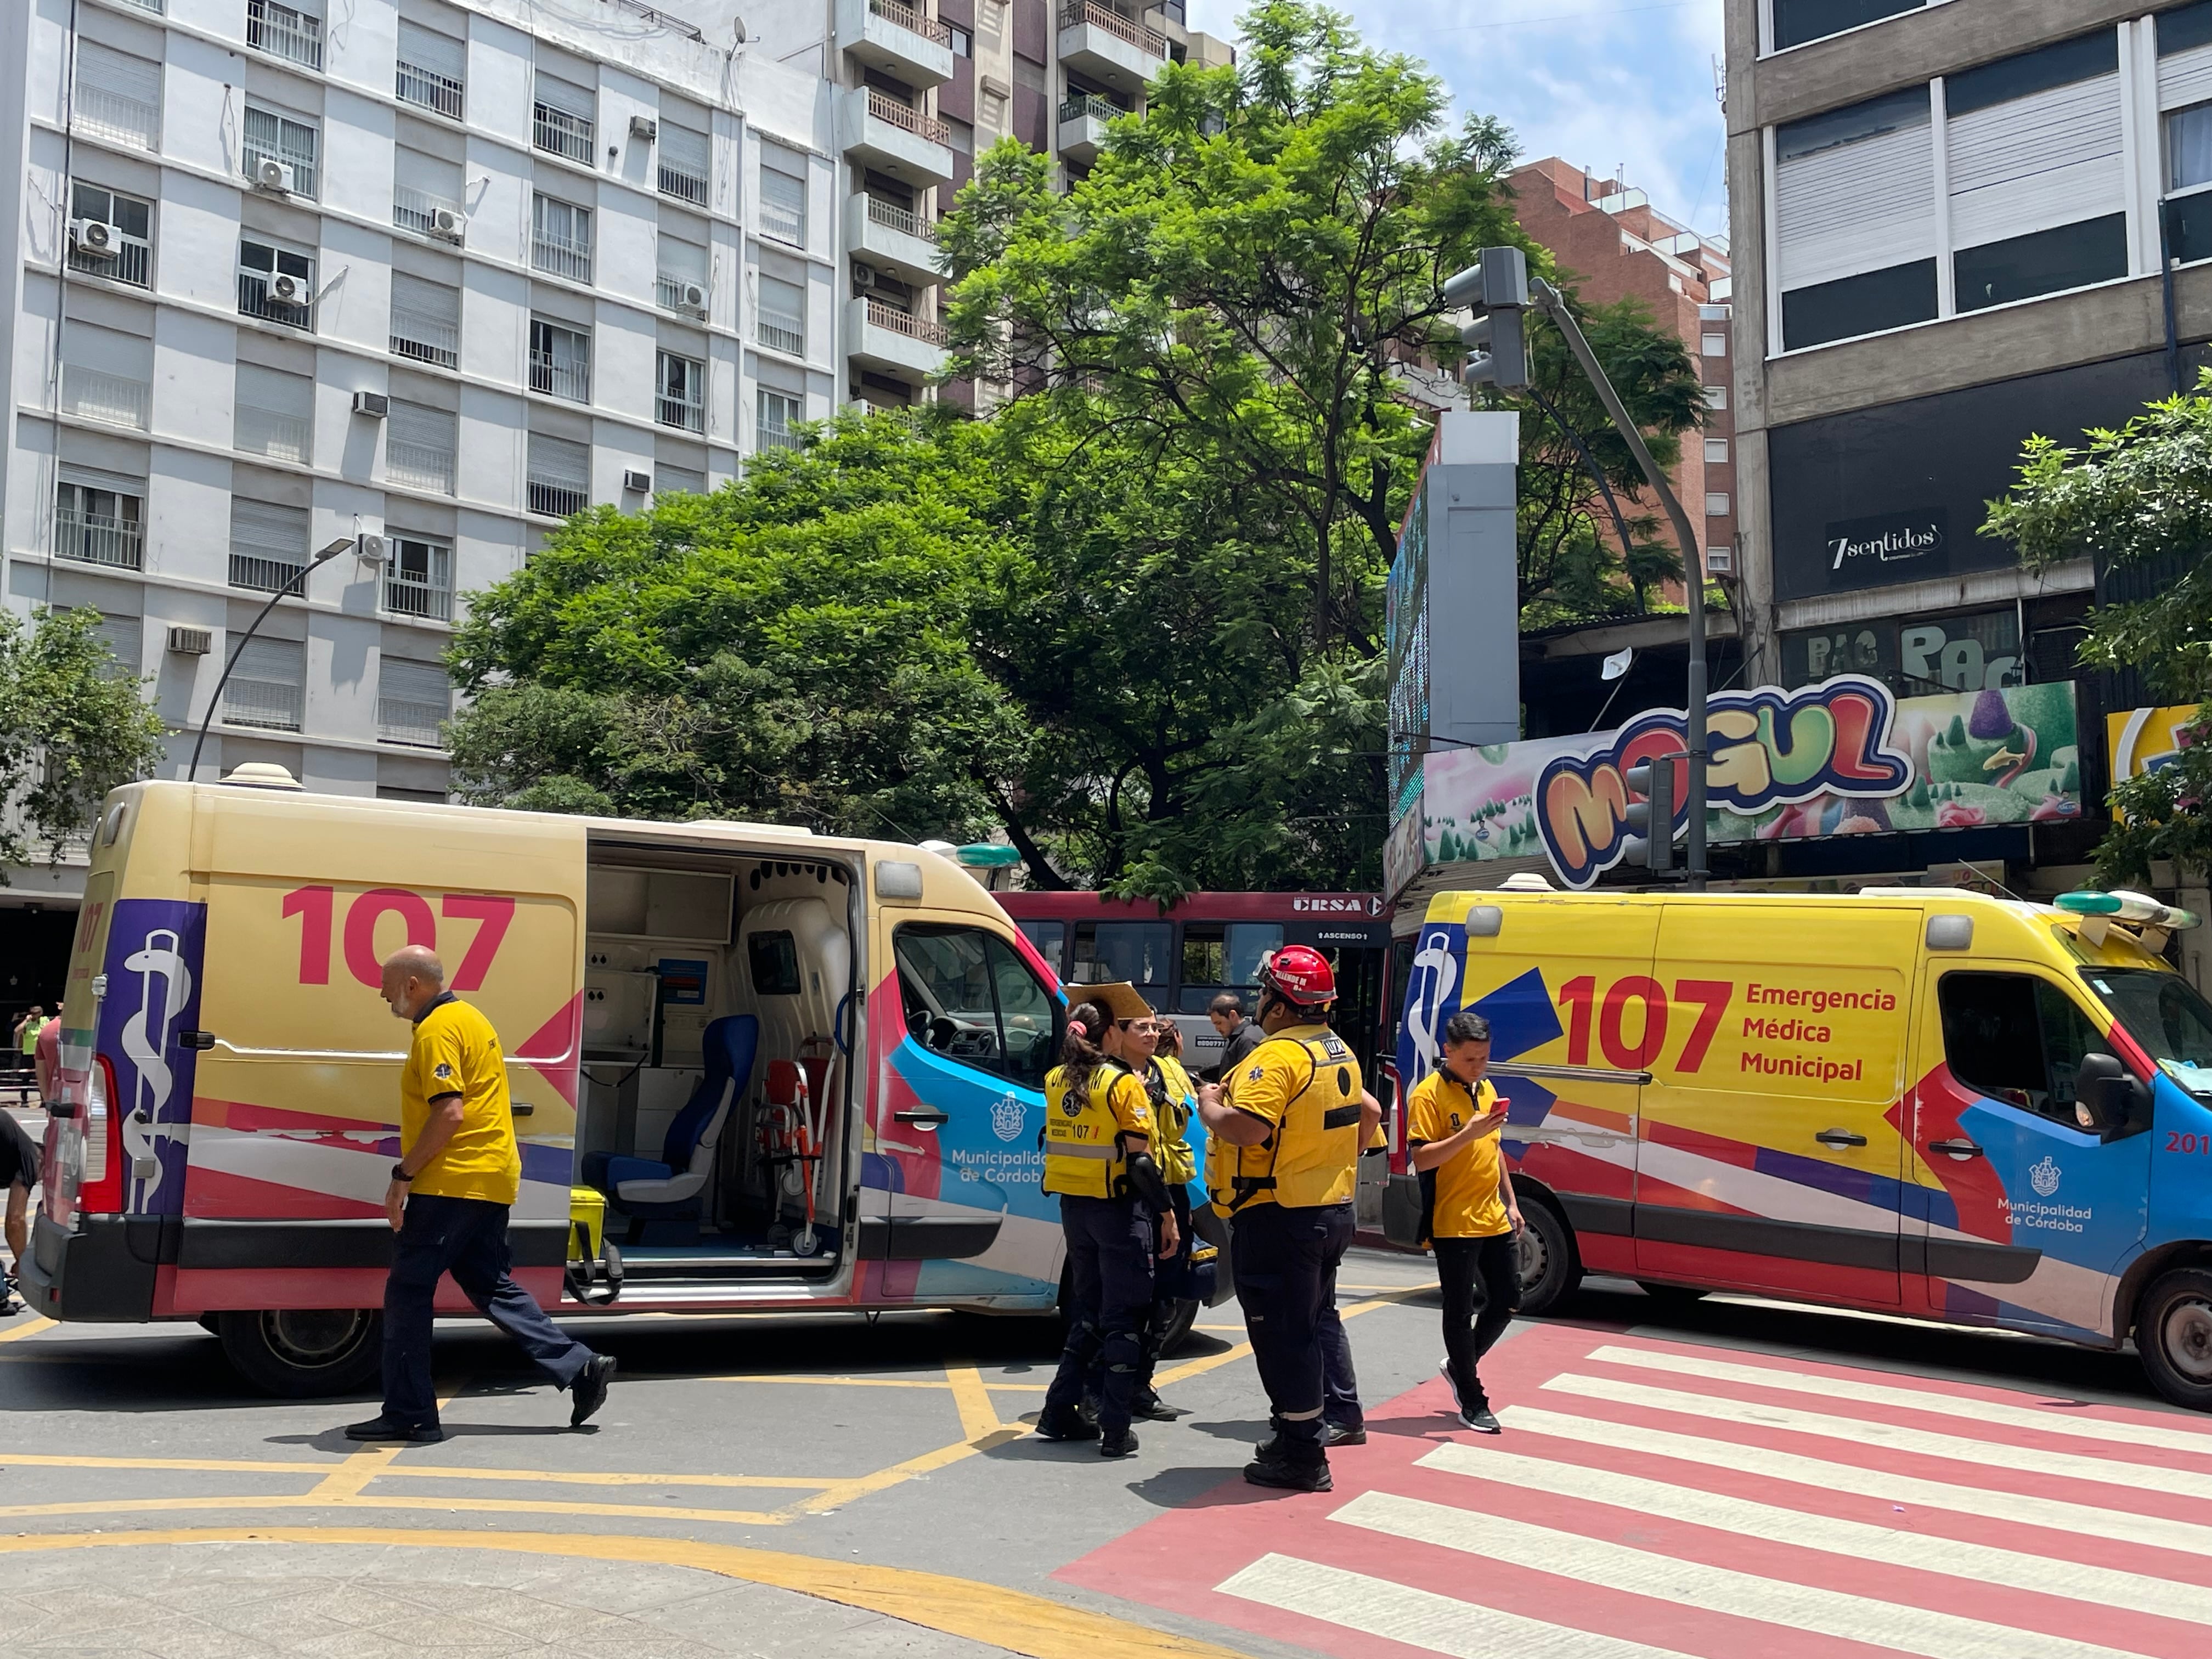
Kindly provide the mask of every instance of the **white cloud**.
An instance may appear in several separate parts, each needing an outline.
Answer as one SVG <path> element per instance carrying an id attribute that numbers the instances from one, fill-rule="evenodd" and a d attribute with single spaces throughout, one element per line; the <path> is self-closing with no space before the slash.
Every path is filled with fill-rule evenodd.
<path id="1" fill-rule="evenodd" d="M 1371 46 L 1420 58 L 1443 79 L 1459 111 L 1493 114 L 1514 130 L 1526 159 L 1557 155 L 1602 175 L 1622 168 L 1630 185 L 1644 189 L 1662 211 L 1709 234 L 1725 230 L 1726 209 L 1720 143 L 1723 125 L 1714 88 L 1712 62 L 1722 52 L 1722 0 L 1497 0 L 1443 9 L 1431 0 L 1338 0 Z M 1234 40 L 1243 0 L 1189 0 L 1190 27 Z"/>

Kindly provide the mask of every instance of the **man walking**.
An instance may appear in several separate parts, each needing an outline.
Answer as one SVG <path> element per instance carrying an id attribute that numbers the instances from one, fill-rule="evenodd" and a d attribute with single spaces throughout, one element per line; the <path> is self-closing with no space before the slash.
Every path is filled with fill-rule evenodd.
<path id="1" fill-rule="evenodd" d="M 604 1404 L 617 1364 L 562 1333 L 509 1275 L 508 1213 L 519 1193 L 520 1169 L 502 1053 L 492 1024 L 480 1012 L 445 989 L 443 964 L 428 947 L 410 945 L 392 954 L 382 965 L 381 994 L 394 1016 L 412 1022 L 414 1037 L 401 1076 L 403 1156 L 392 1170 L 385 1205 L 396 1238 L 384 1307 L 384 1406 L 378 1418 L 347 1427 L 350 1440 L 421 1443 L 443 1440 L 431 1375 L 434 1298 L 441 1277 L 448 1273 L 477 1309 L 523 1346 L 555 1384 L 572 1394 L 572 1425 L 581 1425 Z"/>

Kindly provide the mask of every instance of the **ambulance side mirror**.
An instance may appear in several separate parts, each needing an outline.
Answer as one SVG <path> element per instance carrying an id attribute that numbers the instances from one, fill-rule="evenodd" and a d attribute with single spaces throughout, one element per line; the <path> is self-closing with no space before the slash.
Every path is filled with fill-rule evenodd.
<path id="1" fill-rule="evenodd" d="M 2077 1118 L 2107 1143 L 2149 1127 L 2150 1107 L 2149 1091 L 2113 1055 L 2100 1053 L 2084 1055 L 2077 1066 L 2075 1081 Z"/>

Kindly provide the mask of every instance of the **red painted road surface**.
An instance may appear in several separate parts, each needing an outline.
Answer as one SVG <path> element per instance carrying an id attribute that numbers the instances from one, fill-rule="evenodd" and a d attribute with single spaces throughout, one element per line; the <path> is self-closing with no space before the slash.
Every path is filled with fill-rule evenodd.
<path id="1" fill-rule="evenodd" d="M 1442 1653 L 1473 1659 L 1864 1659 L 1905 1652 L 1934 1659 L 2100 1659 L 2118 1654 L 2203 1659 L 2212 1620 L 2212 1420 L 1557 1324 L 1528 1328 L 1492 1354 L 1484 1370 L 1508 1431 L 1494 1439 L 1458 1428 L 1440 1378 L 1370 1412 L 1369 1445 L 1337 1452 L 1331 1494 L 1267 1495 L 1237 1480 L 1068 1566 L 1063 1580 L 1349 1659 Z"/>

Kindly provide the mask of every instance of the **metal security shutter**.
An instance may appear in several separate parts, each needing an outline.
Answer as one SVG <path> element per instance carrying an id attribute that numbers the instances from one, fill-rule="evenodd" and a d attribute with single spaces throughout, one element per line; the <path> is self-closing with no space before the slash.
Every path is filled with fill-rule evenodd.
<path id="1" fill-rule="evenodd" d="M 463 193 L 463 171 L 459 164 L 402 146 L 395 150 L 395 184 L 400 190 L 418 191 L 441 203 L 459 205 Z"/>
<path id="2" fill-rule="evenodd" d="M 1974 78 L 2007 67 L 2001 64 L 1956 78 L 1947 134 L 1953 246 L 1964 249 L 2122 212 L 2126 205 L 2119 76 L 2116 69 L 1972 108 Z M 2070 44 L 2033 55 L 2039 58 L 2074 49 Z M 2106 54 L 2093 52 L 2081 55 L 2097 63 Z"/>
<path id="3" fill-rule="evenodd" d="M 1776 178 L 1776 255 L 1781 287 L 1790 290 L 1929 258 L 1937 252 L 1932 121 L 1926 88 L 1919 88 L 1778 129 Z"/>
<path id="4" fill-rule="evenodd" d="M 304 510 L 234 497 L 231 505 L 231 544 L 234 551 L 295 563 L 306 562 L 310 515 Z"/>
<path id="5" fill-rule="evenodd" d="M 121 52 L 94 40 L 81 40 L 77 45 L 76 75 L 78 88 L 124 99 L 137 104 L 159 107 L 161 89 L 161 66 L 154 62 Z"/>
<path id="6" fill-rule="evenodd" d="M 140 675 L 143 659 L 143 618 L 139 616 L 104 613 L 102 621 L 94 631 L 94 637 L 103 642 L 117 660 L 110 673 L 133 679 Z"/>
<path id="7" fill-rule="evenodd" d="M 540 70 L 534 76 L 536 101 L 587 122 L 594 121 L 596 115 L 596 94 L 594 90 L 583 88 Z"/>
<path id="8" fill-rule="evenodd" d="M 312 418 L 313 382 L 307 377 L 249 363 L 239 363 L 236 368 L 236 388 L 238 403 L 275 414 L 302 421 Z"/>
<path id="9" fill-rule="evenodd" d="M 394 399 L 391 404 L 387 418 L 387 442 L 410 445 L 451 453 L 456 447 L 456 416 L 453 412 Z"/>
<path id="10" fill-rule="evenodd" d="M 659 128 L 661 161 L 693 178 L 707 179 L 710 170 L 710 144 L 706 134 L 663 122 Z"/>
<path id="11" fill-rule="evenodd" d="M 396 271 L 392 275 L 392 302 L 395 310 L 403 310 L 457 330 L 459 323 L 459 292 L 454 287 Z"/>
<path id="12" fill-rule="evenodd" d="M 398 60 L 431 71 L 458 83 L 465 80 L 465 45 L 461 41 L 403 20 L 398 26 Z"/>

